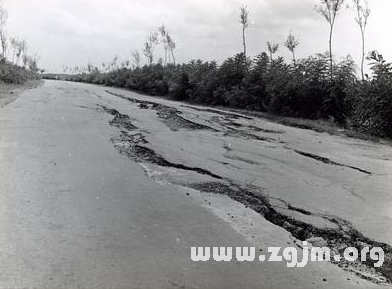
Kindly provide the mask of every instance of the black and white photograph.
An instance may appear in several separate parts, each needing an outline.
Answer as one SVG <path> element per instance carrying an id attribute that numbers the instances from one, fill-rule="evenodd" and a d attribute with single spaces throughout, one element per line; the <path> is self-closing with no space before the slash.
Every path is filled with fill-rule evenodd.
<path id="1" fill-rule="evenodd" d="M 391 0 L 0 0 L 0 289 L 349 289 L 392 289 L 392 73 Z"/>

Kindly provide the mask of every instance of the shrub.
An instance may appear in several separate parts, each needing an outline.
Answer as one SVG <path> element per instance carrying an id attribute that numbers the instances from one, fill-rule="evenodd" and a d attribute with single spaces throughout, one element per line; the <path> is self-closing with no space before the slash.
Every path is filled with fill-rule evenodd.
<path id="1" fill-rule="evenodd" d="M 330 74 L 328 53 L 316 55 L 288 64 L 281 58 L 271 61 L 267 54 L 263 52 L 255 57 L 252 61 L 248 59 L 241 53 L 227 59 L 219 66 L 214 62 L 204 62 L 200 60 L 192 60 L 188 64 L 164 66 L 160 63 L 133 69 L 127 68 L 116 69 L 106 73 L 102 73 L 97 69 L 90 68 L 88 73 L 69 76 L 69 80 L 101 84 L 119 87 L 124 87 L 154 95 L 168 96 L 173 99 L 211 105 L 220 105 L 237 108 L 262 111 L 280 115 L 313 119 L 330 119 L 342 125 L 352 125 L 354 128 L 382 136 L 392 136 L 392 64 L 388 63 L 375 51 L 371 56 L 374 77 L 363 82 L 357 80 L 355 73 L 355 66 L 353 61 L 349 56 L 334 64 L 334 73 L 332 79 Z M 12 79 L 18 79 L 18 76 L 11 76 Z"/>
<path id="2" fill-rule="evenodd" d="M 358 84 L 352 91 L 352 97 L 355 101 L 353 107 L 352 120 L 354 126 L 358 129 L 378 136 L 387 137 L 392 137 L 392 64 L 385 61 L 382 56 L 376 52 L 372 52 L 369 59 L 373 61 L 371 68 L 375 77 Z"/>
<path id="3" fill-rule="evenodd" d="M 14 65 L 2 59 L 0 62 L 0 82 L 17 84 L 21 84 L 28 80 L 29 79 L 34 79 L 38 77 L 36 74 L 19 66 Z"/>

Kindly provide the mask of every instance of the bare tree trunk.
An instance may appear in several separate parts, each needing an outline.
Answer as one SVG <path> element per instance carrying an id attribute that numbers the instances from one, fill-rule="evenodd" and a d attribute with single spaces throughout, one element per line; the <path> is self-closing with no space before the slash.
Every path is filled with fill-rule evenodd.
<path id="1" fill-rule="evenodd" d="M 361 27 L 362 41 L 362 52 L 361 67 L 361 71 L 362 81 L 364 81 L 364 68 L 365 52 L 365 38 L 363 29 Z"/>
<path id="2" fill-rule="evenodd" d="M 330 66 L 330 73 L 331 83 L 333 79 L 333 62 L 332 47 L 332 43 L 333 27 L 333 23 L 330 27 L 329 44 L 329 50 Z"/>
<path id="3" fill-rule="evenodd" d="M 172 49 L 171 51 L 172 58 L 173 60 L 173 64 L 176 65 L 176 63 L 174 53 Z"/>
<path id="4" fill-rule="evenodd" d="M 7 57 L 7 39 L 4 31 L 0 31 L 0 38 L 2 50 L 2 55 L 5 60 Z"/>
<path id="5" fill-rule="evenodd" d="M 330 28 L 329 35 L 329 66 L 331 81 L 333 80 L 333 65 L 332 48 L 332 41 L 333 27 L 333 23 Z"/>
<path id="6" fill-rule="evenodd" d="M 293 49 L 292 53 L 294 65 L 296 62 L 295 53 Z"/>
<path id="7" fill-rule="evenodd" d="M 246 60 L 246 53 L 247 55 L 246 46 L 245 31 L 245 26 L 243 26 L 243 43 L 244 57 Z"/>

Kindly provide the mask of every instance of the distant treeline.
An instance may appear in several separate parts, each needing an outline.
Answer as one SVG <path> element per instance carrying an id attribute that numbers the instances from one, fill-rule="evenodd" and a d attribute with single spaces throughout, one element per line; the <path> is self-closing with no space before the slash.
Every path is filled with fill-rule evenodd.
<path id="1" fill-rule="evenodd" d="M 65 80 L 126 88 L 154 95 L 168 96 L 172 99 L 208 105 L 219 105 L 234 108 L 261 111 L 286 116 L 314 119 L 330 119 L 342 125 L 382 137 L 392 137 L 392 64 L 386 62 L 380 54 L 373 52 L 368 57 L 374 77 L 363 80 L 357 80 L 354 61 L 349 56 L 334 65 L 332 80 L 328 53 L 321 54 L 287 63 L 280 57 L 274 60 L 264 52 L 250 60 L 241 53 L 229 58 L 218 66 L 216 62 L 191 61 L 187 64 L 176 65 L 170 64 L 165 66 L 159 63 L 133 68 L 118 68 L 108 72 L 100 72 L 98 68 L 90 68 L 90 71 L 74 75 L 68 75 Z"/>

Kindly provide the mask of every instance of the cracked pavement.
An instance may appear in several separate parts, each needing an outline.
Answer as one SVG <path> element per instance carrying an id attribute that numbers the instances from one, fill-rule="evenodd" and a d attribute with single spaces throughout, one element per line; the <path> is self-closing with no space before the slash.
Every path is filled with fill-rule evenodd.
<path id="1" fill-rule="evenodd" d="M 309 263 L 306 268 L 289 269 L 282 263 L 195 263 L 190 260 L 190 246 L 245 246 L 254 245 L 258 247 L 295 245 L 298 238 L 316 237 L 332 230 L 361 236 L 358 241 L 392 246 L 392 173 L 392 148 L 387 145 L 284 126 L 261 119 L 224 111 L 146 96 L 123 90 L 76 83 L 45 81 L 43 86 L 25 91 L 13 102 L 0 109 L 0 255 L 0 288 L 238 288 L 242 285 L 246 288 L 274 288 L 379 288 L 380 274 L 361 267 L 341 268 L 331 263 Z"/>

